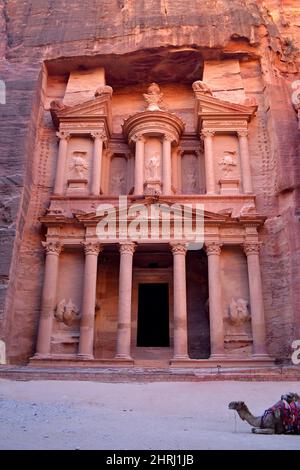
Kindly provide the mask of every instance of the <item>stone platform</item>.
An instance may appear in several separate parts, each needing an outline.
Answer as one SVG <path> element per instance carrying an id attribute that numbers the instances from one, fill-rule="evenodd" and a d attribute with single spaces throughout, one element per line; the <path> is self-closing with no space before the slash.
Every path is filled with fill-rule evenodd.
<path id="1" fill-rule="evenodd" d="M 23 381 L 42 380 L 68 380 L 91 381 L 107 383 L 114 382 L 178 382 L 227 381 L 300 381 L 300 368 L 292 366 L 242 367 L 224 367 L 211 365 L 211 367 L 188 368 L 140 367 L 107 367 L 98 365 L 93 367 L 86 366 L 79 369 L 78 368 L 62 366 L 51 367 L 47 366 L 0 366 L 0 379 L 19 380 Z"/>

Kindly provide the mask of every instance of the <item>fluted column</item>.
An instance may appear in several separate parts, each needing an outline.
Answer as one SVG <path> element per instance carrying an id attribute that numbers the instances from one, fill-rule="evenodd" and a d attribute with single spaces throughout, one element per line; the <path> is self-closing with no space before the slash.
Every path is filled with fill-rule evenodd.
<path id="1" fill-rule="evenodd" d="M 212 358 L 224 355 L 224 330 L 222 306 L 222 295 L 220 273 L 220 264 L 221 244 L 217 242 L 207 242 L 205 245 L 206 252 L 208 257 L 208 270 L 209 292 L 209 306 L 210 328 L 211 355 L 210 357 Z"/>
<path id="2" fill-rule="evenodd" d="M 101 195 L 100 194 L 101 185 L 102 165 L 103 143 L 106 138 L 105 133 L 101 132 L 93 132 L 91 134 L 94 140 L 93 161 L 92 181 L 91 188 L 91 194 L 97 196 Z"/>
<path id="3" fill-rule="evenodd" d="M 120 243 L 120 259 L 119 282 L 119 292 L 118 315 L 117 344 L 116 358 L 125 359 L 131 359 L 130 344 L 131 346 L 131 315 L 132 283 L 132 276 L 133 256 L 135 249 L 135 244 L 130 242 Z"/>
<path id="4" fill-rule="evenodd" d="M 206 191 L 207 194 L 215 194 L 216 190 L 215 189 L 215 173 L 214 164 L 213 141 L 214 131 L 204 129 L 201 134 L 204 142 L 205 166 Z"/>
<path id="5" fill-rule="evenodd" d="M 51 341 L 52 327 L 56 303 L 58 271 L 59 265 L 59 258 L 62 248 L 60 241 L 42 242 L 46 252 L 44 279 L 42 294 L 42 299 L 41 314 L 39 324 L 38 336 L 36 352 L 36 357 L 50 354 Z"/>
<path id="6" fill-rule="evenodd" d="M 85 261 L 83 285 L 82 314 L 80 328 L 80 333 L 78 357 L 82 359 L 93 359 L 94 331 L 95 303 L 96 299 L 97 268 L 98 262 L 98 255 L 101 250 L 102 252 L 102 247 L 100 243 L 96 241 L 87 241 L 82 243 L 85 253 Z"/>
<path id="7" fill-rule="evenodd" d="M 172 179 L 171 157 L 171 145 L 173 138 L 171 135 L 166 134 L 163 138 L 163 152 L 162 179 L 163 183 L 162 192 L 163 195 L 169 195 L 172 193 L 171 188 L 172 184 L 171 177 Z"/>
<path id="8" fill-rule="evenodd" d="M 248 273 L 250 297 L 252 334 L 253 338 L 253 354 L 267 356 L 266 343 L 266 334 L 263 299 L 260 265 L 259 256 L 260 243 L 250 243 L 246 242 L 243 246 L 247 257 Z"/>
<path id="9" fill-rule="evenodd" d="M 133 139 L 136 143 L 135 150 L 135 174 L 134 189 L 134 193 L 140 195 L 144 193 L 144 150 L 145 142 L 144 138 L 142 134 L 138 134 L 133 137 Z"/>
<path id="10" fill-rule="evenodd" d="M 240 153 L 241 169 L 242 177 L 243 193 L 252 193 L 253 191 L 250 163 L 249 153 L 248 140 L 248 130 L 243 130 L 238 131 L 239 145 L 240 149 Z"/>
<path id="11" fill-rule="evenodd" d="M 55 133 L 59 139 L 59 148 L 57 161 L 56 172 L 55 182 L 54 189 L 54 194 L 58 195 L 62 195 L 64 191 L 65 168 L 66 166 L 67 153 L 68 143 L 70 136 L 71 135 L 67 132 L 62 131 Z"/>
<path id="12" fill-rule="evenodd" d="M 188 359 L 188 348 L 187 325 L 187 310 L 186 287 L 186 244 L 182 243 L 172 243 L 171 245 L 173 256 L 173 280 L 174 302 L 174 360 L 184 359 Z"/>

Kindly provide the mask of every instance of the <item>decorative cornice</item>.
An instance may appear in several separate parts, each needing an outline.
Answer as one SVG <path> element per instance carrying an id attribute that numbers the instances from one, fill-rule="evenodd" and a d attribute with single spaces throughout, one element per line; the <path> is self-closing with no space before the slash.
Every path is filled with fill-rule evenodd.
<path id="1" fill-rule="evenodd" d="M 83 247 L 86 255 L 90 254 L 97 255 L 99 254 L 99 252 L 103 251 L 103 246 L 100 242 L 96 241 L 85 241 L 80 243 Z"/>
<path id="2" fill-rule="evenodd" d="M 220 255 L 221 253 L 221 251 L 222 243 L 214 241 L 212 242 L 205 242 L 205 249 L 208 256 L 213 255 Z"/>
<path id="3" fill-rule="evenodd" d="M 42 242 L 42 246 L 43 246 L 47 255 L 50 254 L 54 254 L 58 256 L 61 252 L 63 247 L 60 241 L 56 240 L 57 241 L 50 241 Z"/>

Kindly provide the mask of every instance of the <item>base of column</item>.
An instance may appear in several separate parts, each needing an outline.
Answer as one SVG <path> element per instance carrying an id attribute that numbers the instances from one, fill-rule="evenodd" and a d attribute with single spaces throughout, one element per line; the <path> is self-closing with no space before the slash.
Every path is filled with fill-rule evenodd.
<path id="1" fill-rule="evenodd" d="M 93 354 L 79 354 L 81 353 L 77 354 L 77 358 L 80 360 L 93 360 L 94 358 Z"/>
<path id="2" fill-rule="evenodd" d="M 115 357 L 115 359 L 119 360 L 132 361 L 133 361 L 133 358 L 129 355 L 121 354 L 117 354 Z"/>
<path id="3" fill-rule="evenodd" d="M 254 359 L 269 360 L 271 360 L 270 356 L 266 353 L 253 353 L 251 357 Z"/>
<path id="4" fill-rule="evenodd" d="M 53 356 L 49 353 L 35 353 L 33 357 L 30 358 L 30 360 L 35 359 L 46 359 L 46 360 L 51 358 Z"/>
<path id="5" fill-rule="evenodd" d="M 209 359 L 214 360 L 221 360 L 227 357 L 226 356 L 224 353 L 214 353 L 216 354 L 211 354 L 209 358 Z"/>

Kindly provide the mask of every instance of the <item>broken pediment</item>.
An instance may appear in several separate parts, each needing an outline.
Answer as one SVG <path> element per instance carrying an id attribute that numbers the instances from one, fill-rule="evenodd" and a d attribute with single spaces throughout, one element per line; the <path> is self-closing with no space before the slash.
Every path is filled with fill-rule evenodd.
<path id="1" fill-rule="evenodd" d="M 98 94 L 97 92 L 95 98 L 72 106 L 59 105 L 57 102 L 52 102 L 50 110 L 53 122 L 56 128 L 58 128 L 66 130 L 70 128 L 77 127 L 79 122 L 84 130 L 85 127 L 98 128 L 100 123 L 103 123 L 109 134 L 111 134 L 112 126 L 111 97 L 111 93 L 104 93 Z"/>

